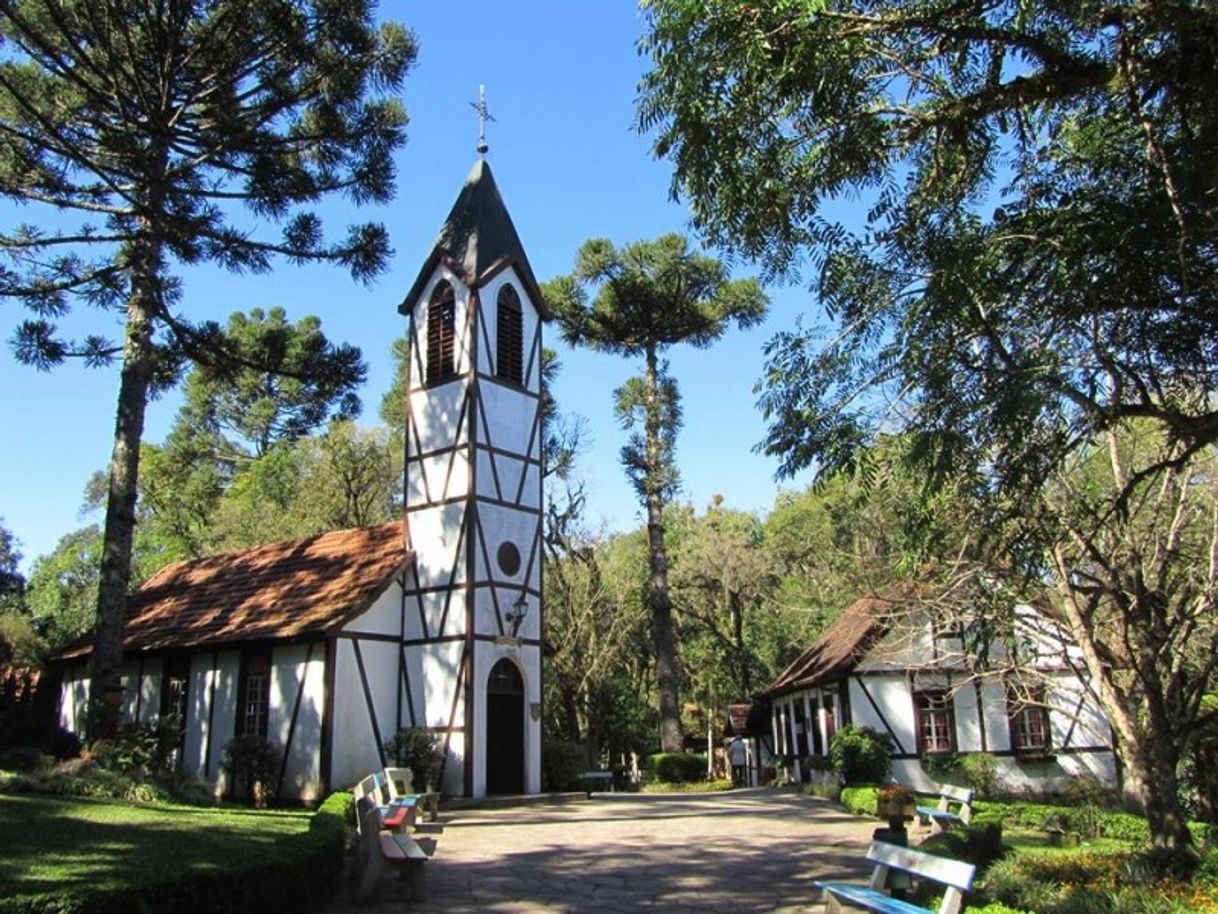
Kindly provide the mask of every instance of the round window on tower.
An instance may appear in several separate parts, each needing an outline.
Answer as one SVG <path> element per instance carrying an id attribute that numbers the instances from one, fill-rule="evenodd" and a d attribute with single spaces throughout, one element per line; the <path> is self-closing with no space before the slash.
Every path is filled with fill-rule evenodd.
<path id="1" fill-rule="evenodd" d="M 512 542 L 503 542 L 499 547 L 497 553 L 498 566 L 503 573 L 508 576 L 515 576 L 521 568 L 521 556 L 517 547 Z"/>

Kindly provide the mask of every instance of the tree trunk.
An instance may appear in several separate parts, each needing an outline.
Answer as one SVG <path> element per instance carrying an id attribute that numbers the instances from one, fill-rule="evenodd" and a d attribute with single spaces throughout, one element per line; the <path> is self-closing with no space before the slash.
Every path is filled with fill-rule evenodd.
<path id="1" fill-rule="evenodd" d="M 155 274 L 160 256 L 155 244 L 146 244 L 132 254 L 132 286 L 127 308 L 127 319 L 113 449 L 109 467 L 109 481 L 91 670 L 91 707 L 87 726 L 90 739 L 113 735 L 119 730 L 123 692 L 122 682 L 123 636 L 132 561 L 139 459 L 151 370 L 153 303 L 155 299 Z"/>
<path id="2" fill-rule="evenodd" d="M 656 660 L 660 746 L 662 752 L 679 752 L 682 748 L 678 687 L 679 673 L 676 644 L 668 582 L 668 567 L 663 524 L 664 490 L 661 441 L 663 418 L 656 352 L 654 347 L 648 347 L 646 355 L 645 381 L 648 399 L 645 422 L 647 461 L 646 505 L 649 554 L 649 572 L 647 597 L 656 645 Z"/>

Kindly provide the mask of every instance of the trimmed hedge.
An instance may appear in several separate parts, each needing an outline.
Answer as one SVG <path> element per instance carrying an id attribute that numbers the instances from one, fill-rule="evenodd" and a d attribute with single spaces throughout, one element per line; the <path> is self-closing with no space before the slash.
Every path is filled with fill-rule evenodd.
<path id="1" fill-rule="evenodd" d="M 707 760 L 705 755 L 682 753 L 657 753 L 648 757 L 648 768 L 655 780 L 667 783 L 681 783 L 706 780 Z"/>
<path id="2" fill-rule="evenodd" d="M 174 872 L 115 890 L 103 890 L 84 885 L 67 887 L 50 895 L 0 898 L 0 914 L 129 914 L 134 911 L 161 914 L 213 914 L 219 910 L 231 914 L 264 914 L 269 910 L 303 909 L 333 895 L 343 866 L 349 823 L 353 822 L 354 799 L 348 791 L 334 794 L 325 800 L 311 818 L 307 831 L 284 838 L 249 856 L 238 866 L 211 872 Z"/>
<path id="3" fill-rule="evenodd" d="M 546 790 L 554 792 L 572 790 L 580 786 L 582 773 L 588 768 L 587 749 L 580 743 L 556 740 L 545 743 L 542 759 L 543 778 Z"/>
<path id="4" fill-rule="evenodd" d="M 877 800 L 878 786 L 871 785 L 869 786 L 851 786 L 842 788 L 839 800 L 842 806 L 850 812 L 860 816 L 877 816 Z"/>

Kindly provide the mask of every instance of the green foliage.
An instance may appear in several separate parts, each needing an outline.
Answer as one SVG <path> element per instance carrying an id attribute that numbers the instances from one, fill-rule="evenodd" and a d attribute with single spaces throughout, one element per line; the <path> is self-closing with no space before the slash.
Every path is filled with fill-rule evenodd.
<path id="1" fill-rule="evenodd" d="M 444 751 L 441 736 L 433 731 L 422 727 L 402 728 L 383 745 L 388 757 L 394 759 L 394 765 L 411 768 L 415 790 L 434 792 L 439 790 L 438 780 L 444 757 Z"/>
<path id="2" fill-rule="evenodd" d="M 840 789 L 840 802 L 846 810 L 857 815 L 872 816 L 877 816 L 877 796 L 879 788 L 873 785 L 867 786 L 845 786 Z"/>
<path id="3" fill-rule="evenodd" d="M 685 753 L 668 753 L 660 752 L 647 757 L 647 770 L 650 778 L 663 783 L 682 783 L 706 780 L 707 760 L 705 755 Z"/>
<path id="4" fill-rule="evenodd" d="M 23 607 L 23 599 L 26 581 L 20 570 L 20 563 L 22 556 L 15 537 L 0 516 L 0 617 L 20 611 Z"/>
<path id="5" fill-rule="evenodd" d="M 173 752 L 181 740 L 182 725 L 175 717 L 164 717 L 151 724 L 126 724 L 118 736 L 95 741 L 90 747 L 90 753 L 103 768 L 138 777 L 170 773 L 173 765 Z"/>
<path id="6" fill-rule="evenodd" d="M 575 789 L 580 784 L 580 774 L 588 768 L 588 756 L 586 746 L 578 743 L 562 741 L 547 741 L 544 746 L 542 761 L 543 779 L 546 790 L 555 792 Z"/>
<path id="7" fill-rule="evenodd" d="M 347 344 L 335 345 L 322 332 L 320 319 L 312 315 L 290 324 L 283 308 L 275 307 L 266 312 L 259 308 L 231 313 L 225 331 L 227 364 L 197 366 L 187 375 L 181 421 L 192 427 L 210 430 L 228 436 L 228 440 L 260 457 L 277 441 L 293 441 L 314 430 L 329 419 L 353 419 L 361 410 L 356 390 L 366 377 L 366 367 L 357 348 Z"/>
<path id="8" fill-rule="evenodd" d="M 959 764 L 962 777 L 966 785 L 974 791 L 976 797 L 984 799 L 992 798 L 999 783 L 998 761 L 991 753 L 971 753 L 960 757 Z"/>
<path id="9" fill-rule="evenodd" d="M 931 836 L 921 843 L 920 849 L 941 856 L 968 861 L 978 867 L 978 873 L 983 872 L 995 862 L 1008 855 L 1010 848 L 1003 844 L 1003 831 L 1001 823 L 972 824 L 961 828 L 953 828 Z"/>
<path id="10" fill-rule="evenodd" d="M 0 665 L 11 664 L 22 667 L 40 668 L 46 652 L 46 644 L 38 634 L 30 618 L 23 613 L 15 611 L 0 611 Z"/>
<path id="11" fill-rule="evenodd" d="M 1213 553 L 1215 348 L 1218 344 L 1218 208 L 1218 69 L 1218 7 L 1193 3 L 1164 16 L 1136 4 L 999 3 L 967 6 L 941 0 L 858 4 L 728 4 L 702 0 L 654 0 L 642 46 L 653 66 L 642 83 L 638 122 L 675 166 L 673 191 L 686 199 L 707 240 L 793 278 L 807 262 L 827 324 L 800 324 L 770 342 L 758 401 L 770 425 L 762 449 L 780 460 L 784 476 L 814 465 L 823 478 L 840 469 L 865 473 L 867 448 L 895 428 L 910 439 L 910 455 L 929 485 L 973 500 L 968 552 L 1031 582 L 1055 575 L 1057 595 L 1071 603 L 1069 641 L 1093 640 L 1087 672 L 1117 728 L 1149 731 L 1117 745 L 1122 761 L 1141 786 L 1159 841 L 1185 844 L 1176 775 L 1213 679 L 1218 632 L 1212 601 L 1192 598 L 1209 586 L 1206 557 Z M 823 204 L 862 194 L 860 226 L 849 228 L 825 219 Z M 1120 654 L 1135 646 L 1128 665 L 1098 660 Z"/>
<path id="12" fill-rule="evenodd" d="M 895 748 L 891 736 L 871 728 L 850 725 L 838 729 L 830 743 L 830 754 L 833 764 L 833 769 L 847 786 L 879 783 L 887 779 L 891 766 L 891 755 Z"/>
<path id="13" fill-rule="evenodd" d="M 236 736 L 223 745 L 223 765 L 233 780 L 233 790 L 235 795 L 243 795 L 252 805 L 259 806 L 264 805 L 278 773 L 281 753 L 268 738 L 254 732 Z"/>

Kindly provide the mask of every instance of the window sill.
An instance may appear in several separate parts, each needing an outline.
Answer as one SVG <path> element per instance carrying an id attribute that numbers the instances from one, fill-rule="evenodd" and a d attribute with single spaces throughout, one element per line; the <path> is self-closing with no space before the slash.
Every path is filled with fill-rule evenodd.
<path id="1" fill-rule="evenodd" d="M 1038 763 L 1050 763 L 1056 761 L 1057 755 L 1048 749 L 1035 750 L 1031 749 L 1024 750 L 1013 750 L 1014 759 L 1019 763 L 1037 764 Z"/>

